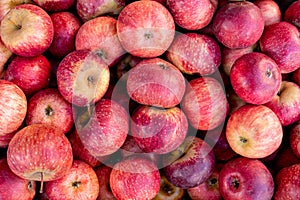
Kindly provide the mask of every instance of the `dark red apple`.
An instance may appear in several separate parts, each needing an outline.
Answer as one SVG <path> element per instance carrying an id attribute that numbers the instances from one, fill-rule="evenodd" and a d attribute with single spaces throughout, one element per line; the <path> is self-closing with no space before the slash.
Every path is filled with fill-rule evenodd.
<path id="1" fill-rule="evenodd" d="M 175 66 L 168 62 L 160 58 L 152 58 L 143 60 L 130 70 L 128 75 L 127 82 L 127 91 L 130 97 L 135 101 L 141 104 L 166 108 L 170 108 L 178 105 L 181 101 L 185 91 L 185 80 L 182 74 Z"/>
<path id="2" fill-rule="evenodd" d="M 231 69 L 230 74 L 230 78 L 231 84 L 236 94 L 243 100 L 248 103 L 253 104 L 263 104 L 268 102 L 272 100 L 280 89 L 281 81 L 281 73 L 279 68 L 275 61 L 266 55 L 262 53 L 256 52 L 251 52 L 253 53 L 248 53 L 242 56 L 235 61 Z"/>
<path id="3" fill-rule="evenodd" d="M 174 37 L 175 31 L 175 24 L 172 16 L 165 6 L 159 3 L 154 1 L 135 1 L 125 6 L 123 10 L 119 14 L 117 22 L 117 32 L 121 43 L 126 51 L 135 56 L 147 58 L 160 56 L 166 51 L 172 42 Z"/>
<path id="4" fill-rule="evenodd" d="M 208 75 L 214 73 L 218 68 L 221 62 L 221 51 L 218 43 L 211 37 L 203 34 L 191 33 L 184 34 L 177 34 L 173 42 L 167 52 L 167 59 L 180 69 L 183 73 L 192 74 Z"/>
<path id="5" fill-rule="evenodd" d="M 190 81 L 187 87 L 187 90 L 185 94 L 181 103 L 182 108 L 186 115 L 191 125 L 195 128 L 201 130 L 209 130 L 215 128 L 223 123 L 227 115 L 229 108 L 224 89 L 221 85 L 216 79 L 209 77 L 199 77 L 201 78 L 196 78 Z"/>
<path id="6" fill-rule="evenodd" d="M 279 6 L 275 1 L 271 0 L 255 0 L 254 3 L 255 5 L 259 7 L 262 13 L 264 19 L 265 25 L 266 26 L 279 22 L 282 20 L 282 16 L 281 11 Z"/>
<path id="7" fill-rule="evenodd" d="M 25 119 L 27 111 L 27 100 L 25 95 L 23 91 L 15 84 L 11 82 L 4 80 L 0 80 L 0 101 L 4 103 L 0 103 L 0 110 L 2 111 L 0 114 L 0 120 L 1 124 L 0 131 L 0 135 L 3 136 L 15 131 L 22 125 L 24 119 Z"/>
<path id="8" fill-rule="evenodd" d="M 10 169 L 5 158 L 4 158 L 0 160 L 0 180 L 1 178 L 0 187 L 0 199 L 13 200 L 21 200 L 19 199 L 26 200 L 31 200 L 34 198 L 36 191 L 36 183 L 33 181 L 23 179 L 14 174 Z"/>
<path id="9" fill-rule="evenodd" d="M 284 20 L 293 24 L 297 27 L 300 28 L 300 2 L 297 0 L 296 2 L 295 0 L 292 4 L 291 3 L 285 11 L 284 16 Z"/>
<path id="10" fill-rule="evenodd" d="M 114 165 L 110 175 L 110 185 L 112 192 L 116 198 L 116 199 L 121 200 L 135 199 L 136 200 L 152 200 L 158 193 L 160 189 L 160 173 L 156 165 L 151 161 L 143 158 L 135 157 L 131 157 L 121 161 Z"/>
<path id="11" fill-rule="evenodd" d="M 22 4 L 24 5 L 19 5 L 9 11 L 5 16 L 1 22 L 0 31 L 0 35 L 4 44 L 9 50 L 18 55 L 28 57 L 36 56 L 41 54 L 47 50 L 50 46 L 53 39 L 54 31 L 53 25 L 52 21 L 50 17 L 43 9 L 38 6 L 30 4 Z"/>
<path id="12" fill-rule="evenodd" d="M 290 132 L 290 136 L 289 140 L 290 146 L 294 154 L 300 159 L 300 120 L 299 122 L 295 124 L 292 128 Z"/>
<path id="13" fill-rule="evenodd" d="M 95 169 L 95 172 L 97 176 L 99 184 L 99 194 L 97 198 L 97 200 L 116 200 L 116 198 L 113 194 L 110 187 L 110 176 L 112 169 L 112 168 L 105 165 L 103 165 Z"/>
<path id="14" fill-rule="evenodd" d="M 278 118 L 274 112 L 266 106 L 260 105 L 252 105 L 248 104 L 241 107 L 237 110 L 229 117 L 228 122 L 226 128 L 226 137 L 229 144 L 234 151 L 242 156 L 249 158 L 263 158 L 271 154 L 278 149 L 282 141 L 283 136 L 283 132 L 281 124 Z"/>
<path id="15" fill-rule="evenodd" d="M 75 1 L 76 0 L 33 0 L 34 2 L 48 12 L 53 12 L 64 11 L 70 8 L 74 5 Z"/>
<path id="16" fill-rule="evenodd" d="M 247 200 L 258 199 L 271 200 L 274 192 L 274 183 L 273 178 L 270 172 L 267 168 L 262 162 L 258 160 L 241 157 L 229 161 L 224 165 L 219 174 L 219 187 L 221 195 L 224 199 L 237 200 L 243 199 Z"/>
<path id="17" fill-rule="evenodd" d="M 158 194 L 152 199 L 155 200 L 179 200 L 183 199 L 183 198 L 185 194 L 185 190 L 179 187 L 174 186 L 173 184 L 169 182 L 165 176 L 161 176 L 160 185 L 160 190 Z"/>
<path id="18" fill-rule="evenodd" d="M 88 50 L 77 50 L 79 51 L 74 51 L 67 55 L 60 63 L 58 67 L 56 75 L 57 79 L 58 88 L 62 96 L 69 102 L 77 106 L 84 106 L 95 103 L 101 99 L 104 95 L 107 90 L 109 83 L 110 77 L 110 73 L 107 65 L 96 55 L 92 53 Z"/>
<path id="19" fill-rule="evenodd" d="M 299 39 L 300 35 L 297 27 L 287 22 L 282 21 L 277 23 L 267 26 L 264 31 L 259 41 L 260 47 L 262 52 L 266 54 L 274 60 L 278 65 L 282 73 L 289 73 L 294 71 L 299 68 L 300 64 L 300 41 Z"/>
<path id="20" fill-rule="evenodd" d="M 47 87 L 48 87 L 51 75 L 52 69 L 49 61 L 44 55 L 39 55 L 34 57 L 24 57 L 18 56 L 14 57 L 4 74 L 4 80 L 10 81 L 14 83 L 21 88 L 25 95 L 29 97 L 38 91 Z"/>

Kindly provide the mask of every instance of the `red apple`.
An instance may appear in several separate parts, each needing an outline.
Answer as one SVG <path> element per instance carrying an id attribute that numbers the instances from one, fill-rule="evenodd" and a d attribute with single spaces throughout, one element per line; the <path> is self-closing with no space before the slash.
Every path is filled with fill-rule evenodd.
<path id="1" fill-rule="evenodd" d="M 178 105 L 181 101 L 185 91 L 185 80 L 182 74 L 175 66 L 168 62 L 159 58 L 153 58 L 151 59 L 145 59 L 137 64 L 136 66 L 129 71 L 127 82 L 127 91 L 130 97 L 135 101 L 141 104 L 154 106 L 166 108 L 170 108 Z"/>
<path id="2" fill-rule="evenodd" d="M 280 8 L 276 2 L 272 0 L 255 0 L 254 3 L 255 5 L 259 7 L 262 13 L 262 15 L 264 19 L 265 25 L 266 26 L 279 22 L 282 20 L 282 16 Z"/>
<path id="3" fill-rule="evenodd" d="M 297 69 L 297 70 L 293 72 L 292 79 L 292 80 L 300 86 L 300 68 Z"/>
<path id="4" fill-rule="evenodd" d="M 73 13 L 69 12 L 58 12 L 50 15 L 54 28 L 54 35 L 53 40 L 50 47 L 49 48 L 50 53 L 54 56 L 58 58 L 62 58 L 66 56 L 68 54 L 75 50 L 75 39 L 77 32 L 81 26 L 81 22 L 79 20 Z"/>
<path id="5" fill-rule="evenodd" d="M 13 200 L 21 200 L 19 199 L 26 200 L 31 200 L 34 198 L 36 191 L 36 183 L 33 181 L 23 179 L 14 174 L 10 169 L 5 158 L 4 158 L 0 160 L 0 180 L 1 178 L 0 187 L 0 199 Z"/>
<path id="6" fill-rule="evenodd" d="M 259 41 L 260 47 L 262 52 L 266 54 L 274 60 L 278 65 L 282 73 L 289 73 L 294 71 L 299 68 L 300 64 L 300 44 L 299 39 L 300 35 L 298 29 L 293 25 L 287 22 L 281 21 L 281 22 L 270 25 L 265 28 L 264 32 Z"/>
<path id="7" fill-rule="evenodd" d="M 181 104 L 182 108 L 186 115 L 191 125 L 195 128 L 201 130 L 209 130 L 215 128 L 223 123 L 227 115 L 229 107 L 228 104 L 223 87 L 221 85 L 216 79 L 209 77 L 202 77 L 200 78 L 196 78 L 190 81 L 187 87 L 187 90 Z"/>
<path id="8" fill-rule="evenodd" d="M 300 158 L 300 121 L 294 125 L 290 132 L 290 136 L 289 140 L 290 146 L 294 154 L 299 158 Z"/>
<path id="9" fill-rule="evenodd" d="M 293 24 L 297 27 L 300 28 L 300 1 L 296 0 L 298 1 L 294 1 L 292 4 L 291 3 L 285 11 L 284 16 L 284 20 Z"/>
<path id="10" fill-rule="evenodd" d="M 11 140 L 18 130 L 15 131 L 4 135 L 0 135 L 0 148 L 7 148 L 9 144 L 10 140 Z"/>
<path id="11" fill-rule="evenodd" d="M 27 110 L 27 102 L 26 97 L 23 91 L 15 84 L 11 82 L 4 80 L 0 80 L 0 101 L 4 103 L 0 103 L 0 110 L 2 111 L 0 114 L 0 120 L 1 124 L 0 131 L 0 135 L 4 136 L 5 135 L 9 134 L 14 131 L 15 131 L 21 126 L 23 121 L 25 118 Z"/>
<path id="12" fill-rule="evenodd" d="M 62 132 L 66 133 L 70 131 L 74 124 L 72 110 L 72 105 L 64 99 L 56 88 L 47 88 L 49 89 L 42 90 L 33 95 L 29 100 L 28 104 L 26 120 L 26 125 L 37 124 L 41 124 L 39 123 L 45 124 L 56 127 L 62 130 Z"/>
<path id="13" fill-rule="evenodd" d="M 245 157 L 250 158 L 263 158 L 271 154 L 278 149 L 282 141 L 283 136 L 283 132 L 281 124 L 278 118 L 274 112 L 266 106 L 260 105 L 250 105 L 248 104 L 241 107 L 232 114 L 229 119 L 226 128 L 226 137 L 231 148 L 237 153 Z"/>
<path id="14" fill-rule="evenodd" d="M 179 187 L 174 186 L 173 184 L 169 182 L 165 176 L 161 176 L 160 185 L 160 190 L 158 194 L 152 199 L 155 200 L 179 200 L 183 199 L 185 192 L 185 190 Z"/>
<path id="15" fill-rule="evenodd" d="M 185 34 L 178 34 L 175 38 L 172 44 L 167 52 L 167 59 L 180 69 L 183 73 L 192 74 L 208 75 L 214 73 L 218 68 L 221 62 L 221 53 L 220 48 L 218 44 L 214 39 L 209 36 L 201 34 L 193 33 L 189 33 Z"/>
<path id="16" fill-rule="evenodd" d="M 110 77 L 110 73 L 108 67 L 99 57 L 92 53 L 88 50 L 77 50 L 79 51 L 74 51 L 67 55 L 60 63 L 58 67 L 56 75 L 57 79 L 58 88 L 62 96 L 69 102 L 77 106 L 84 106 L 95 103 L 101 99 L 104 95 L 107 90 L 109 83 Z"/>
<path id="17" fill-rule="evenodd" d="M 1 22 L 5 15 L 12 9 L 18 5 L 24 4 L 33 3 L 32 0 L 4 0 L 0 1 L 0 22 Z"/>
<path id="18" fill-rule="evenodd" d="M 230 2 L 222 7 L 217 11 L 215 16 L 213 20 L 213 31 L 217 39 L 225 46 L 229 48 L 245 48 L 254 45 L 260 38 L 263 32 L 264 28 L 264 19 L 262 14 L 259 8 L 254 4 L 248 1 L 241 1 L 237 2 Z"/>
<path id="19" fill-rule="evenodd" d="M 257 52 L 253 52 L 244 55 L 237 59 L 234 63 L 230 72 L 230 78 L 231 84 L 236 94 L 243 100 L 248 103 L 255 104 L 263 104 L 268 102 L 272 100 L 280 89 L 281 81 L 282 77 L 278 66 L 275 61 L 266 55 L 262 53 Z"/>
<path id="20" fill-rule="evenodd" d="M 300 86 L 292 82 L 288 81 L 282 81 L 280 88 L 277 95 L 269 102 L 264 105 L 268 107 L 276 114 L 280 121 L 283 126 L 291 125 L 293 123 L 299 120 L 300 120 Z"/>
<path id="21" fill-rule="evenodd" d="M 102 16 L 95 18 L 88 21 L 83 24 L 78 31 L 75 41 L 76 50 L 91 50 L 104 61 L 107 65 L 112 66 L 125 54 L 125 52 L 118 38 L 116 26 L 117 20 L 111 17 L 107 16 Z"/>
<path id="22" fill-rule="evenodd" d="M 7 151 L 7 161 L 10 168 L 16 175 L 27 180 L 40 181 L 50 181 L 58 179 L 65 175 L 71 167 L 73 161 L 72 150 L 70 143 L 62 131 L 52 126 L 41 124 L 34 124 L 26 127 L 17 132 L 10 142 Z"/>
<path id="23" fill-rule="evenodd" d="M 136 200 L 152 200 L 158 193 L 160 189 L 160 173 L 157 167 L 153 162 L 143 158 L 133 157 L 129 158 L 121 161 L 114 165 L 110 175 L 110 185 L 112 192 L 116 198 L 116 199 L 121 200 L 135 199 Z"/>
<path id="24" fill-rule="evenodd" d="M 175 25 L 172 16 L 166 8 L 161 4 L 157 2 L 153 1 L 137 1 L 129 4 L 121 11 L 118 17 L 117 24 L 117 32 L 121 43 L 125 49 L 131 54 L 135 56 L 148 58 L 152 57 L 156 57 L 162 55 L 168 48 L 172 42 L 174 37 L 175 31 Z"/>
<path id="25" fill-rule="evenodd" d="M 93 0 L 77 0 L 76 6 L 76 10 L 78 14 L 83 21 L 87 21 L 102 15 L 105 15 L 110 14 L 115 15 L 119 14 L 122 9 L 124 8 L 125 4 L 125 0 L 105 0 L 101 1 Z"/>
<path id="26" fill-rule="evenodd" d="M 75 1 L 76 0 L 33 0 L 34 2 L 48 12 L 51 12 L 64 11 L 70 8 L 74 5 Z"/>
<path id="27" fill-rule="evenodd" d="M 181 0 L 167 0 L 167 6 L 172 14 L 173 17 L 175 22 L 181 27 L 188 30 L 198 30 L 203 28 L 209 24 L 212 19 L 215 12 L 217 8 L 218 1 L 212 0 L 187 0 L 189 1 Z"/>
<path id="28" fill-rule="evenodd" d="M 39 55 L 34 57 L 25 57 L 17 56 L 13 58 L 7 69 L 4 74 L 4 80 L 10 81 L 14 83 L 19 87 L 20 87 L 27 97 L 31 96 L 38 91 L 47 87 L 48 87 L 51 75 L 52 69 L 50 63 L 46 57 L 42 55 Z"/>
<path id="29" fill-rule="evenodd" d="M 0 77 L 4 76 L 3 75 L 3 73 L 5 69 L 5 65 L 11 57 L 13 54 L 3 43 L 1 37 L 0 38 Z"/>
<path id="30" fill-rule="evenodd" d="M 18 55 L 26 57 L 30 57 L 39 55 L 46 51 L 50 46 L 53 39 L 54 31 L 53 24 L 51 19 L 49 15 L 41 8 L 35 5 L 29 4 L 25 4 L 23 5 L 19 5 L 9 11 L 6 15 L 1 22 L 0 31 L 0 35 L 4 44 L 9 50 Z"/>
<path id="31" fill-rule="evenodd" d="M 135 141 L 142 151 L 148 153 L 152 153 L 163 154 L 168 153 L 172 151 L 178 147 L 183 141 L 187 134 L 188 130 L 188 123 L 187 119 L 185 115 L 180 108 L 176 107 L 171 108 L 162 110 L 158 108 L 146 106 L 142 106 L 133 113 L 131 124 L 131 133 Z"/>
<path id="32" fill-rule="evenodd" d="M 110 176 L 112 169 L 112 168 L 105 165 L 103 165 L 95 169 L 95 172 L 97 176 L 99 184 L 99 194 L 97 198 L 97 200 L 116 200 L 116 198 L 113 194 L 110 187 Z"/>
<path id="33" fill-rule="evenodd" d="M 164 161 L 165 167 L 162 169 L 167 179 L 174 185 L 181 188 L 186 189 L 198 186 L 207 180 L 212 173 L 214 168 L 215 163 L 214 154 L 211 147 L 206 142 L 199 138 L 192 136 L 188 136 L 178 148 L 165 156 Z"/>
<path id="34" fill-rule="evenodd" d="M 224 165 L 219 174 L 219 186 L 221 195 L 224 199 L 237 200 L 243 199 L 247 200 L 258 199 L 271 200 L 274 192 L 274 183 L 273 178 L 270 172 L 267 168 L 262 162 L 258 160 L 241 157 L 229 161 Z"/>

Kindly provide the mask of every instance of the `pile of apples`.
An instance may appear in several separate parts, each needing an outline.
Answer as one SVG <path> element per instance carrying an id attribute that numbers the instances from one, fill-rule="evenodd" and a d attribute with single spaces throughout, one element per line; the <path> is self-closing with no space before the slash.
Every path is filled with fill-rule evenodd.
<path id="1" fill-rule="evenodd" d="M 54 200 L 178 200 L 182 199 L 203 200 L 241 200 L 296 200 L 300 198 L 300 0 L 253 0 L 142 0 L 136 1 L 110 0 L 0 0 L 0 199 L 11 200 L 47 199 Z"/>

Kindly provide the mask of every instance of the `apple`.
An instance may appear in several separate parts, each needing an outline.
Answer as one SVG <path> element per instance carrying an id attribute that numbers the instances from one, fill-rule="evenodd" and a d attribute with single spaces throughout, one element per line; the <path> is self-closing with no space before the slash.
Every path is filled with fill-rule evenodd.
<path id="1" fill-rule="evenodd" d="M 62 130 L 65 134 L 70 131 L 74 123 L 72 109 L 72 105 L 64 99 L 56 88 L 46 88 L 48 89 L 41 90 L 35 94 L 29 99 L 28 104 L 26 120 L 26 125 L 37 124 L 41 124 L 39 123 L 45 124 L 56 127 Z"/>
<path id="2" fill-rule="evenodd" d="M 266 26 L 279 22 L 282 20 L 282 14 L 280 8 L 276 2 L 272 0 L 255 0 L 253 3 L 261 9 L 262 15 L 264 19 L 265 25 Z"/>
<path id="3" fill-rule="evenodd" d="M 160 185 L 160 190 L 157 195 L 152 199 L 155 200 L 179 200 L 183 199 L 185 192 L 185 190 L 179 187 L 174 186 L 173 184 L 169 182 L 165 176 L 161 176 Z"/>
<path id="4" fill-rule="evenodd" d="M 101 99 L 90 112 L 87 110 L 86 112 L 78 114 L 75 124 L 77 131 L 82 143 L 89 152 L 95 157 L 106 156 L 115 152 L 122 146 L 127 136 L 129 128 L 129 119 L 127 111 L 119 104 L 113 100 L 107 99 Z"/>
<path id="5" fill-rule="evenodd" d="M 81 22 L 79 20 L 73 13 L 64 11 L 66 12 L 57 12 L 50 15 L 54 28 L 54 33 L 53 40 L 50 47 L 49 46 L 49 51 L 54 57 L 61 58 L 65 57 L 68 54 L 75 50 L 75 38 L 78 31 L 81 26 Z"/>
<path id="6" fill-rule="evenodd" d="M 75 44 L 76 50 L 90 50 L 94 52 L 98 56 L 110 67 L 114 65 L 125 53 L 125 51 L 122 46 L 118 38 L 116 26 L 117 20 L 112 17 L 106 16 L 101 16 L 90 20 L 84 23 L 79 29 L 76 35 Z"/>
<path id="7" fill-rule="evenodd" d="M 0 23 L 4 17 L 10 10 L 19 5 L 24 4 L 33 3 L 33 1 L 31 0 L 2 0 L 0 3 Z"/>
<path id="8" fill-rule="evenodd" d="M 290 132 L 289 143 L 292 150 L 295 155 L 300 159 L 300 121 L 297 121 L 299 122 L 295 124 L 292 128 Z"/>
<path id="9" fill-rule="evenodd" d="M 260 47 L 262 52 L 266 54 L 274 60 L 278 65 L 282 73 L 289 73 L 294 71 L 299 68 L 300 64 L 300 51 L 299 32 L 297 28 L 293 25 L 287 22 L 282 21 L 277 23 L 267 26 L 264 31 L 259 41 Z"/>
<path id="10" fill-rule="evenodd" d="M 300 171 L 300 164 L 295 164 L 291 166 L 284 168 L 277 173 L 275 178 L 276 188 L 274 196 L 274 200 L 287 199 L 299 199 L 300 197 L 299 187 L 300 187 L 299 183 Z"/>
<path id="11" fill-rule="evenodd" d="M 94 103 L 100 100 L 104 95 L 107 90 L 109 83 L 110 77 L 110 73 L 107 65 L 97 56 L 88 50 L 78 50 L 72 52 L 62 59 L 58 67 L 56 74 L 58 88 L 62 96 L 69 102 L 77 106 L 86 106 Z"/>
<path id="12" fill-rule="evenodd" d="M 36 191 L 36 183 L 33 181 L 26 180 L 19 177 L 12 172 L 9 167 L 5 158 L 0 159 L 0 177 L 1 181 L 0 186 L 0 199 L 15 200 L 21 200 L 19 199 L 26 200 L 31 200 L 34 198 Z"/>
<path id="13" fill-rule="evenodd" d="M 271 200 L 274 192 L 274 183 L 273 178 L 270 172 L 266 166 L 260 161 L 256 159 L 252 159 L 241 157 L 229 161 L 224 165 L 219 174 L 219 187 L 221 195 L 224 199 L 237 200 L 242 198 L 245 199 L 258 199 Z"/>
<path id="14" fill-rule="evenodd" d="M 161 55 L 168 49 L 172 42 L 175 34 L 175 24 L 172 16 L 165 6 L 155 1 L 136 1 L 126 5 L 120 13 L 118 17 L 117 24 L 117 33 L 121 43 L 125 50 L 134 56 L 146 58 L 156 57 Z"/>
<path id="15" fill-rule="evenodd" d="M 152 200 L 158 193 L 160 189 L 160 173 L 156 165 L 151 161 L 143 158 L 135 157 L 130 157 L 117 163 L 113 167 L 110 176 L 110 182 L 109 182 L 113 195 L 119 200 L 126 200 L 130 199 L 141 200 Z"/>
<path id="16" fill-rule="evenodd" d="M 266 55 L 262 53 L 256 52 L 251 52 L 253 53 L 248 53 L 242 56 L 235 61 L 231 69 L 230 74 L 230 78 L 231 84 L 236 94 L 243 100 L 248 103 L 253 104 L 263 104 L 268 102 L 272 100 L 280 89 L 281 81 L 281 73 L 279 68 L 275 61 Z"/>
<path id="17" fill-rule="evenodd" d="M 118 15 L 125 5 L 125 0 L 105 0 L 101 1 L 93 0 L 77 0 L 76 6 L 76 10 L 81 19 L 85 22 L 86 21 L 90 20 L 99 16 L 111 14 L 112 15 Z"/>
<path id="18" fill-rule="evenodd" d="M 64 11 L 70 8 L 75 4 L 75 0 L 33 0 L 37 5 L 41 7 L 48 12 L 53 12 Z"/>
<path id="19" fill-rule="evenodd" d="M 186 115 L 192 127 L 196 129 L 203 130 L 208 130 L 213 129 L 220 125 L 224 122 L 228 112 L 229 106 L 225 94 L 225 92 L 222 86 L 216 79 L 209 77 L 199 77 L 191 80 L 187 86 L 186 92 L 182 100 L 181 104 L 182 108 Z"/>
<path id="20" fill-rule="evenodd" d="M 167 52 L 167 59 L 180 69 L 183 73 L 190 74 L 199 74 L 205 76 L 214 73 L 218 68 L 221 62 L 221 51 L 218 43 L 211 37 L 203 34 L 191 33 L 184 34 L 177 34 L 172 44 Z"/>
<path id="21" fill-rule="evenodd" d="M 99 194 L 97 198 L 97 200 L 116 200 L 116 199 L 111 190 L 110 185 L 110 176 L 112 169 L 112 168 L 105 165 L 103 165 L 95 169 L 95 172 L 97 176 L 99 184 Z"/>
<path id="22" fill-rule="evenodd" d="M 27 100 L 25 95 L 23 91 L 15 84 L 11 82 L 4 80 L 0 80 L 0 101 L 6 103 L 1 103 L 0 106 L 0 110 L 2 111 L 0 114 L 0 120 L 1 124 L 0 131 L 0 135 L 3 136 L 15 131 L 21 126 L 23 121 L 25 118 L 27 110 Z"/>
<path id="23" fill-rule="evenodd" d="M 280 121 L 283 126 L 287 126 L 299 120 L 300 120 L 300 98 L 299 100 L 300 92 L 300 86 L 290 81 L 282 81 L 280 88 L 277 95 L 270 101 L 265 104 L 265 106 L 269 107 L 276 114 Z"/>
<path id="24" fill-rule="evenodd" d="M 95 200 L 99 194 L 99 185 L 97 176 L 95 172 L 91 166 L 83 162 L 84 161 L 74 160 L 72 166 L 64 176 L 59 179 L 55 180 L 45 183 L 45 192 L 49 199 L 76 199 Z"/>
<path id="25" fill-rule="evenodd" d="M 274 112 L 266 106 L 260 105 L 254 105 L 248 104 L 241 107 L 233 113 L 229 118 L 226 127 L 226 137 L 229 144 L 234 151 L 242 156 L 255 159 L 258 158 L 263 158 L 271 154 L 278 149 L 282 141 L 283 136 L 283 132 L 281 124 L 278 118 Z"/>
<path id="26" fill-rule="evenodd" d="M 3 43 L 1 37 L 0 38 L 0 77 L 4 76 L 3 75 L 4 70 L 5 72 L 5 64 L 6 64 L 13 54 Z"/>
<path id="27" fill-rule="evenodd" d="M 9 11 L 5 16 L 1 22 L 0 31 L 0 36 L 3 42 L 7 48 L 15 54 L 26 57 L 30 57 L 39 55 L 45 52 L 50 46 L 53 40 L 54 30 L 52 21 L 49 15 L 41 8 L 35 5 L 29 4 L 22 4 L 24 5 L 19 5 Z"/>
<path id="28" fill-rule="evenodd" d="M 25 127 L 16 133 L 14 137 L 10 141 L 7 152 L 7 161 L 10 169 L 18 176 L 24 179 L 34 181 L 41 181 L 40 192 L 43 192 L 43 182 L 56 180 L 65 175 L 71 168 L 73 160 L 72 149 L 70 143 L 64 133 L 60 129 L 44 124 L 34 124 Z"/>
<path id="29" fill-rule="evenodd" d="M 291 23 L 297 27 L 300 28 L 300 3 L 299 1 L 295 1 L 291 3 L 285 11 L 284 16 L 284 20 Z"/>
<path id="30" fill-rule="evenodd" d="M 292 76 L 292 80 L 300 86 L 300 68 L 299 68 L 291 74 L 294 74 Z"/>
<path id="31" fill-rule="evenodd" d="M 215 36 L 220 43 L 229 48 L 245 48 L 254 45 L 260 38 L 264 30 L 264 19 L 262 14 L 260 10 L 256 5 L 251 2 L 247 1 L 239 1 L 237 2 L 230 2 L 222 7 L 217 11 L 213 20 L 213 31 Z"/>
<path id="32" fill-rule="evenodd" d="M 188 136 L 179 147 L 164 157 L 164 161 L 165 167 L 162 169 L 168 181 L 174 185 L 181 188 L 186 189 L 198 186 L 207 180 L 212 173 L 214 168 L 215 163 L 215 159 L 213 151 L 211 146 L 201 139 L 193 136 Z"/>
<path id="33" fill-rule="evenodd" d="M 0 135 L 0 148 L 7 148 L 10 141 L 18 130 L 15 131 L 4 135 Z"/>
<path id="34" fill-rule="evenodd" d="M 232 87 L 233 86 L 229 86 L 227 89 L 226 87 L 227 97 L 229 104 L 230 109 L 229 114 L 230 116 L 233 113 L 239 108 L 244 105 L 246 104 L 248 104 L 237 95 Z"/>
<path id="35" fill-rule="evenodd" d="M 289 142 L 287 140 L 287 145 L 284 145 L 279 151 L 274 159 L 274 168 L 276 171 L 277 172 L 282 169 L 293 165 L 296 164 L 300 164 L 300 158 L 296 156 L 296 155 L 291 147 Z"/>
<path id="36" fill-rule="evenodd" d="M 27 97 L 31 96 L 38 91 L 47 87 L 48 87 L 49 83 L 51 77 L 52 69 L 51 65 L 49 61 L 46 57 L 42 55 L 31 57 L 25 57 L 17 56 L 12 59 L 7 68 L 4 74 L 3 78 L 8 81 L 15 83 L 19 87 L 20 87 Z"/>
<path id="37" fill-rule="evenodd" d="M 203 28 L 209 24 L 213 17 L 218 5 L 218 1 L 214 0 L 191 0 L 187 1 L 181 0 L 167 0 L 167 4 L 166 4 L 170 11 L 173 17 L 176 24 L 185 29 L 190 30 L 198 30 Z"/>
<path id="38" fill-rule="evenodd" d="M 149 59 L 145 59 L 141 61 L 133 68 L 129 72 L 126 85 L 128 93 L 131 99 L 141 104 L 166 108 L 170 108 L 175 106 L 179 104 L 183 97 L 185 90 L 185 80 L 181 72 L 172 64 L 160 58 L 151 58 Z"/>

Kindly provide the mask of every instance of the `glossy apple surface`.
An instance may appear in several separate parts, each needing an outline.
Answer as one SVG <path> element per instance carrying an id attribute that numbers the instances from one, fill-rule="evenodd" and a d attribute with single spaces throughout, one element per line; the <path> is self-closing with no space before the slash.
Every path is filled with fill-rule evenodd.
<path id="1" fill-rule="evenodd" d="M 294 1 L 285 11 L 284 16 L 284 20 L 293 24 L 297 27 L 300 28 L 300 2 L 298 1 Z"/>
<path id="2" fill-rule="evenodd" d="M 34 2 L 48 12 L 53 12 L 64 11 L 70 8 L 74 5 L 75 1 L 76 0 L 33 0 Z"/>

